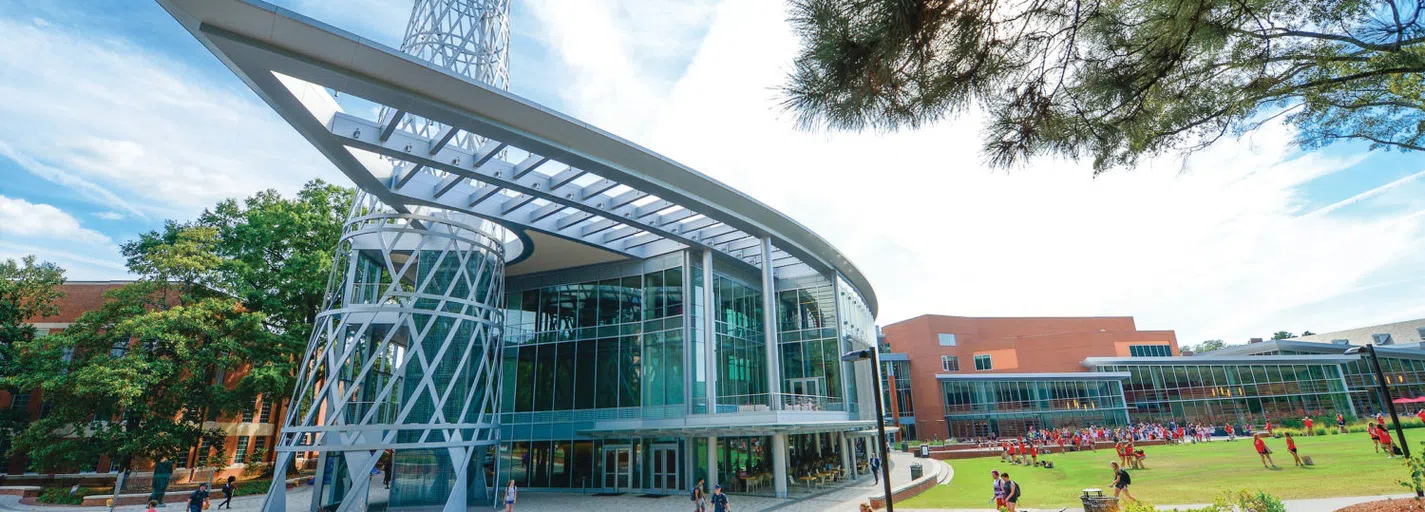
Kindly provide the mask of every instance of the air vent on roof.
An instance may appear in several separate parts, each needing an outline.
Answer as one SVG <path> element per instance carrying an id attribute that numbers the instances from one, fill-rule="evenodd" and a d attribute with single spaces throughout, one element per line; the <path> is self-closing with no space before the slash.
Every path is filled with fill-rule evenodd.
<path id="1" fill-rule="evenodd" d="M 1334 339 L 1329 342 L 1334 345 L 1347 345 L 1349 344 L 1349 340 L 1347 339 Z"/>
<path id="2" fill-rule="evenodd" d="M 1385 333 L 1378 333 L 1376 334 L 1372 334 L 1372 337 L 1376 345 L 1389 345 L 1393 344 L 1393 340 L 1391 334 Z"/>

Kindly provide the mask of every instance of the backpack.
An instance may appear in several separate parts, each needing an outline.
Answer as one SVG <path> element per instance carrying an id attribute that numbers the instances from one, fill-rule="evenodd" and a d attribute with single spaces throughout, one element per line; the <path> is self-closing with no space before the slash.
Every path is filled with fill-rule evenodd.
<path id="1" fill-rule="evenodd" d="M 697 499 L 697 488 L 693 488 L 695 489 L 690 490 L 690 501 L 696 501 Z"/>

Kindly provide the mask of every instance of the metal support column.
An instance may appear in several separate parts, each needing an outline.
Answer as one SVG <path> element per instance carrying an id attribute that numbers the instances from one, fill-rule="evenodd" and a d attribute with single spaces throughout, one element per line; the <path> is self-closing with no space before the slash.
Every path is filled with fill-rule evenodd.
<path id="1" fill-rule="evenodd" d="M 776 289 L 771 256 L 772 252 L 771 237 L 763 237 L 761 241 L 761 271 L 764 302 L 764 332 L 766 353 L 769 400 L 769 406 L 773 411 L 782 409 L 781 393 L 782 389 L 780 374 L 780 351 L 778 346 L 776 304 Z"/>
<path id="2" fill-rule="evenodd" d="M 711 489 L 719 484 L 717 476 L 718 474 L 718 451 L 717 447 L 718 441 L 718 436 L 711 436 L 707 438 L 707 458 L 708 462 L 707 467 L 708 474 L 706 478 L 708 489 Z"/>
<path id="3" fill-rule="evenodd" d="M 787 439 L 784 433 L 774 434 L 772 439 L 773 469 L 774 490 L 776 498 L 786 498 L 788 494 L 787 489 L 788 475 Z"/>
<path id="4" fill-rule="evenodd" d="M 716 331 L 716 315 L 717 307 L 715 303 L 714 270 L 713 254 L 712 250 L 704 250 L 703 255 L 703 288 L 704 350 L 706 365 L 705 393 L 707 402 L 707 414 L 717 414 L 717 393 L 718 361 L 716 357 L 717 336 Z"/>

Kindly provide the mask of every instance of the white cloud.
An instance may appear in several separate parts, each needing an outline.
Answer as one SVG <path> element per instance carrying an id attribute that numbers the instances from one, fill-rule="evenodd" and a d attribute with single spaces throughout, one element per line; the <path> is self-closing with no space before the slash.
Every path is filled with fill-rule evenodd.
<path id="1" fill-rule="evenodd" d="M 57 184 L 72 187 L 87 202 L 136 217 L 188 217 L 223 198 L 243 196 L 268 187 L 290 192 L 312 177 L 339 177 L 324 160 L 239 82 L 224 74 L 209 73 L 122 39 L 93 34 L 64 24 L 41 28 L 29 22 L 0 17 L 0 70 L 11 70 L 0 83 L 0 113 L 11 122 L 0 123 L 0 154 L 19 163 L 25 170 Z M 191 47 L 177 54 L 213 59 L 193 41 Z"/>
<path id="2" fill-rule="evenodd" d="M 1276 124 L 1199 154 L 1185 166 L 1171 158 L 1095 178 L 1085 165 L 1045 159 L 1006 173 L 980 164 L 978 121 L 973 115 L 913 132 L 888 134 L 806 133 L 795 131 L 790 116 L 781 112 L 776 89 L 788 71 L 798 43 L 786 24 L 785 2 L 729 0 L 718 5 L 714 21 L 689 68 L 670 90 L 649 92 L 643 78 L 658 71 L 639 68 L 627 48 L 603 44 L 554 44 L 571 69 L 570 84 L 600 83 L 597 97 L 570 96 L 575 110 L 597 126 L 605 126 L 740 189 L 799 220 L 845 251 L 871 279 L 881 303 L 880 322 L 887 323 L 925 313 L 972 315 L 1135 315 L 1141 329 L 1175 329 L 1185 344 L 1216 337 L 1236 341 L 1282 329 L 1323 331 L 1389 320 L 1420 303 L 1420 287 L 1386 284 L 1419 274 L 1416 254 L 1425 254 L 1425 235 L 1418 209 L 1396 208 L 1372 216 L 1307 215 L 1304 184 L 1360 163 L 1360 157 L 1338 158 L 1294 152 L 1291 129 Z M 611 15 L 584 9 L 550 9 L 541 14 L 554 27 L 569 27 Z M 1343 208 L 1418 184 L 1409 179 L 1346 201 Z M 597 30 L 637 40 L 642 27 L 612 18 L 617 25 Z M 658 99 L 650 117 L 628 113 L 648 97 Z"/>
<path id="3" fill-rule="evenodd" d="M 93 214 L 97 217 L 103 220 L 113 221 L 122 220 L 126 218 L 124 214 L 114 211 L 104 211 Z"/>
<path id="4" fill-rule="evenodd" d="M 0 194 L 0 233 L 34 238 L 63 239 L 95 244 L 110 244 L 109 238 L 99 232 L 85 228 L 74 217 L 51 205 L 31 203 L 23 199 L 6 197 Z"/>

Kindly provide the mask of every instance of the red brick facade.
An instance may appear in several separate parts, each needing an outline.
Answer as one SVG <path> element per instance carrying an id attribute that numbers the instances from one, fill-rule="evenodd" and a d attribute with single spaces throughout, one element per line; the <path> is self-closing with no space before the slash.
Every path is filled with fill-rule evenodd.
<path id="1" fill-rule="evenodd" d="M 911 394 L 915 404 L 916 432 L 921 439 L 946 438 L 948 433 L 944 420 L 944 401 L 936 374 L 1079 372 L 1088 370 L 1080 364 L 1084 358 L 1094 356 L 1130 356 L 1130 345 L 1166 345 L 1173 355 L 1180 355 L 1175 334 L 1171 331 L 1139 331 L 1132 317 L 988 317 L 984 318 L 932 315 L 924 315 L 883 327 L 882 332 L 891 351 L 907 354 L 910 361 Z M 975 355 L 989 355 L 991 370 L 976 370 Z M 945 371 L 941 356 L 955 357 L 959 370 Z M 954 346 L 941 346 L 941 334 L 954 335 Z"/>
<path id="2" fill-rule="evenodd" d="M 219 418 L 217 422 L 209 423 L 208 428 L 224 428 L 229 434 L 221 448 L 231 461 L 240 439 L 246 436 L 249 453 L 261 438 L 264 446 L 263 461 L 271 462 L 277 429 L 285 413 L 285 397 L 278 405 L 261 398 L 255 405 L 251 420 L 244 422 L 240 416 Z M 86 312 L 102 307 L 105 292 L 127 285 L 131 281 L 71 281 L 60 286 L 63 296 L 58 302 L 59 312 L 55 315 L 31 319 L 30 323 L 36 326 L 41 335 L 61 331 Z M 39 418 L 44 409 L 43 391 L 34 390 L 19 397 L 31 420 Z M 8 458 L 5 464 L 0 464 L 0 471 L 12 475 L 22 475 L 33 470 L 22 453 Z M 118 470 L 118 464 L 107 457 L 101 457 L 95 467 L 78 468 L 83 472 L 107 473 Z M 15 407 L 16 397 L 5 391 L 0 391 L 0 408 Z M 217 476 L 240 474 L 243 466 L 234 464 L 217 470 Z M 245 367 L 226 376 L 226 383 L 233 386 L 247 372 Z M 151 461 L 135 461 L 135 471 L 145 471 L 153 469 Z M 259 422 L 261 408 L 269 408 L 268 422 Z M 194 458 L 195 447 L 187 456 L 184 465 L 190 465 Z M 180 476 L 188 476 L 186 470 Z M 8 481 L 17 481 L 12 477 Z"/>

